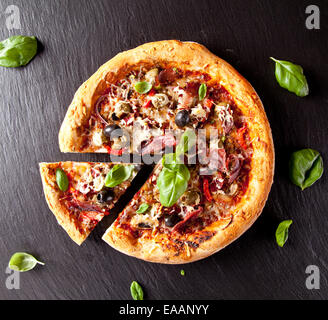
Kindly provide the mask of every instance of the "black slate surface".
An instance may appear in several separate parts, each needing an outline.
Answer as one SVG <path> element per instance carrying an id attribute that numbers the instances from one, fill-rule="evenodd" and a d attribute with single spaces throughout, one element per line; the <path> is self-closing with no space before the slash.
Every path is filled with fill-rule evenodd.
<path id="1" fill-rule="evenodd" d="M 326 174 L 312 187 L 302 192 L 289 182 L 286 169 L 290 153 L 298 148 L 309 147 L 319 150 L 322 154 L 327 169 L 328 71 L 327 59 L 328 43 L 328 1 L 257 1 L 253 0 L 213 1 L 131 1 L 80 1 L 74 0 L 52 1 L 13 1 L 20 9 L 21 30 L 7 30 L 5 9 L 13 0 L 2 0 L 0 4 L 0 40 L 15 34 L 35 35 L 45 47 L 27 67 L 18 69 L 0 68 L 0 134 L 1 138 L 0 207 L 0 299 L 130 299 L 129 285 L 135 279 L 144 287 L 147 299 L 326 299 L 328 295 L 328 238 L 327 234 L 328 220 L 328 182 Z M 262 99 L 272 128 L 276 151 L 275 181 L 266 206 L 260 218 L 248 232 L 224 250 L 202 261 L 182 266 L 150 264 L 124 255 L 107 246 L 101 239 L 105 226 L 98 227 L 81 247 L 76 246 L 57 224 L 44 199 L 38 169 L 38 162 L 66 160 L 106 161 L 106 155 L 73 155 L 60 153 L 57 140 L 58 131 L 68 106 L 78 86 L 96 71 L 98 67 L 119 52 L 146 42 L 173 38 L 199 42 L 230 63 L 250 81 Z M 293 61 L 303 66 L 310 85 L 310 96 L 301 99 L 279 87 L 274 76 L 274 65 L 269 56 Z M 12 253 L 26 250 L 47 263 L 20 276 L 20 290 L 8 290 L 5 285 L 7 264 Z M 283 249 L 275 244 L 274 233 L 278 222 L 288 218 L 293 219 L 289 240 Z M 317 4 L 321 10 L 321 30 L 307 30 L 305 26 L 305 7 L 310 4 Z M 315 264 L 321 269 L 320 290 L 308 290 L 305 285 L 305 267 Z M 179 274 L 182 267 L 187 274 L 183 277 Z"/>

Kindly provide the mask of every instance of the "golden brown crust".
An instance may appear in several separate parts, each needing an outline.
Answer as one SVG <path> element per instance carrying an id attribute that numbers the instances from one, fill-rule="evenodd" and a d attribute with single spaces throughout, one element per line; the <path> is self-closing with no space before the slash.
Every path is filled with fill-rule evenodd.
<path id="1" fill-rule="evenodd" d="M 63 205 L 60 201 L 60 193 L 56 190 L 52 184 L 52 176 L 50 172 L 52 168 L 57 168 L 59 163 L 39 163 L 40 171 L 44 193 L 49 208 L 55 216 L 59 225 L 61 225 L 71 238 L 73 240 L 79 245 L 87 238 L 90 232 L 81 232 L 78 227 L 78 224 L 76 220 L 70 213 L 66 206 Z"/>
<path id="2" fill-rule="evenodd" d="M 272 184 L 274 168 L 274 149 L 270 127 L 261 101 L 252 86 L 229 64 L 208 51 L 205 47 L 197 43 L 169 40 L 149 43 L 119 54 L 105 64 L 87 81 L 78 90 L 69 108 L 59 134 L 59 141 L 61 152 L 75 152 L 81 149 L 82 142 L 80 133 L 84 125 L 88 120 L 97 100 L 106 87 L 107 82 L 113 83 L 129 70 L 140 64 L 161 64 L 186 70 L 207 72 L 211 77 L 214 84 L 219 82 L 232 96 L 237 106 L 247 119 L 249 134 L 254 151 L 251 162 L 252 169 L 250 173 L 249 186 L 242 200 L 233 211 L 233 219 L 228 223 L 220 220 L 207 227 L 198 235 L 194 235 L 191 239 L 176 245 L 180 247 L 178 256 L 176 254 L 176 247 L 166 247 L 170 241 L 167 236 L 159 235 L 154 238 L 136 240 L 130 236 L 128 231 L 113 227 L 109 228 L 103 238 L 108 243 L 116 249 L 132 256 L 149 261 L 163 263 L 185 263 L 195 261 L 206 257 L 222 249 L 237 238 L 250 227 L 262 211 Z M 208 239 L 200 242 L 196 248 L 190 246 L 195 240 L 195 236 L 201 239 Z M 82 152 L 89 152 L 93 149 L 83 149 Z"/>

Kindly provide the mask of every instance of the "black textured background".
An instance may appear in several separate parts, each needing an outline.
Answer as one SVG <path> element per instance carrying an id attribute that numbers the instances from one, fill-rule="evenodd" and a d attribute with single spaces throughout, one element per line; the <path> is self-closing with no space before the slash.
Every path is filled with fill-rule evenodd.
<path id="1" fill-rule="evenodd" d="M 309 147 L 319 150 L 323 154 L 325 167 L 328 167 L 327 125 L 328 115 L 328 66 L 327 62 L 328 42 L 328 1 L 277 1 L 261 0 L 194 1 L 170 0 L 139 1 L 15 0 L 0 0 L 0 40 L 15 34 L 35 35 L 45 47 L 27 67 L 18 69 L 0 68 L 0 135 L 1 139 L 0 206 L 0 299 L 130 299 L 129 285 L 135 279 L 143 286 L 148 299 L 328 299 L 328 201 L 327 197 L 328 183 L 326 175 L 312 187 L 302 192 L 288 181 L 286 169 L 290 153 L 298 148 Z M 58 131 L 68 106 L 79 85 L 96 71 L 98 67 L 119 52 L 146 42 L 165 39 L 192 40 L 203 44 L 216 54 L 229 62 L 251 82 L 262 99 L 272 128 L 276 151 L 276 164 L 275 181 L 263 214 L 249 231 L 226 249 L 202 261 L 183 266 L 158 265 L 144 262 L 124 255 L 107 246 L 101 239 L 105 226 L 99 226 L 81 247 L 75 245 L 57 224 L 44 199 L 38 169 L 38 162 L 68 160 L 106 161 L 106 155 L 73 155 L 60 153 L 57 140 Z M 269 56 L 292 61 L 303 66 L 310 85 L 310 96 L 301 98 L 279 87 L 274 76 L 274 65 Z M 27 251 L 46 262 L 46 266 L 21 274 L 21 290 L 7 290 L 5 284 L 5 270 L 11 254 L 17 251 Z M 321 30 L 307 30 L 305 26 L 305 7 L 315 3 L 321 8 Z M 274 233 L 278 222 L 288 218 L 293 219 L 289 239 L 284 248 L 280 248 L 275 244 Z M 316 264 L 321 270 L 321 290 L 309 290 L 305 288 L 306 266 Z M 13 3 L 20 8 L 21 30 L 7 30 L 5 8 Z M 182 267 L 187 274 L 183 277 L 179 274 Z"/>

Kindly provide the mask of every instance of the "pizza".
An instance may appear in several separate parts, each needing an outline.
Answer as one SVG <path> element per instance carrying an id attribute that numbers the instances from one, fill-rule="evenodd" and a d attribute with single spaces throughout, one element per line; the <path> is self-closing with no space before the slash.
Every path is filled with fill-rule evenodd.
<path id="1" fill-rule="evenodd" d="M 114 248 L 124 253 L 147 261 L 174 264 L 192 262 L 206 257 L 218 251 L 236 239 L 252 225 L 263 209 L 273 181 L 274 163 L 274 150 L 270 126 L 260 99 L 251 85 L 229 64 L 208 51 L 205 47 L 196 43 L 171 40 L 144 44 L 134 49 L 120 53 L 101 67 L 97 72 L 78 89 L 68 110 L 59 132 L 59 144 L 61 152 L 77 152 L 108 153 L 115 156 L 138 154 L 146 164 L 147 155 L 162 155 L 149 178 L 106 232 L 103 239 Z"/>
<path id="2" fill-rule="evenodd" d="M 56 163 L 40 163 L 40 169 L 44 192 L 49 207 L 56 217 L 58 222 L 75 242 L 80 245 L 87 237 L 101 219 L 108 214 L 118 200 L 125 192 L 138 172 L 139 165 L 104 163 L 76 162 L 60 162 Z"/>

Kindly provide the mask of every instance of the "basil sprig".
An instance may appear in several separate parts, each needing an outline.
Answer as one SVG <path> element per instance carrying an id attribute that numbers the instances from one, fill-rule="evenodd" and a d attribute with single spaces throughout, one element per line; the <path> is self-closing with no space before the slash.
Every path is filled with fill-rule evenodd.
<path id="1" fill-rule="evenodd" d="M 319 152 L 315 150 L 311 149 L 303 149 L 292 153 L 289 164 L 289 175 L 292 182 L 303 190 L 308 187 L 315 183 L 319 179 L 320 179 L 324 171 L 323 166 L 323 161 L 321 156 Z"/>
<path id="2" fill-rule="evenodd" d="M 162 205 L 166 207 L 170 207 L 174 205 L 181 196 L 183 195 L 187 188 L 190 177 L 190 173 L 186 165 L 180 162 L 180 156 L 187 152 L 196 142 L 196 136 L 193 130 L 187 129 L 183 134 L 176 149 L 176 153 L 165 154 L 162 160 L 163 167 L 158 177 L 157 182 L 157 186 L 159 190 L 160 194 L 160 201 Z"/>
<path id="3" fill-rule="evenodd" d="M 131 284 L 130 289 L 131 295 L 134 300 L 143 300 L 144 296 L 143 290 L 141 286 L 135 281 L 134 280 Z"/>
<path id="4" fill-rule="evenodd" d="M 199 88 L 199 92 L 198 90 L 199 95 L 199 99 L 200 101 L 204 99 L 206 95 L 207 91 L 207 87 L 206 84 L 201 84 Z"/>
<path id="5" fill-rule="evenodd" d="M 148 82 L 144 81 L 140 82 L 137 82 L 134 86 L 136 91 L 141 94 L 144 94 L 150 91 L 152 87 L 152 84 Z"/>
<path id="6" fill-rule="evenodd" d="M 283 220 L 278 226 L 275 235 L 277 244 L 281 247 L 283 247 L 286 242 L 288 238 L 288 230 L 291 224 L 292 224 L 292 220 Z"/>
<path id="7" fill-rule="evenodd" d="M 69 181 L 67 176 L 65 172 L 61 169 L 57 169 L 56 172 L 56 182 L 60 190 L 64 192 L 67 191 L 69 185 Z"/>
<path id="8" fill-rule="evenodd" d="M 145 213 L 148 209 L 149 207 L 150 206 L 146 203 L 142 203 L 144 204 L 141 204 L 136 212 L 136 213 L 141 214 Z"/>
<path id="9" fill-rule="evenodd" d="M 287 61 L 280 60 L 270 57 L 271 60 L 275 61 L 275 73 L 276 79 L 280 86 L 286 89 L 291 92 L 295 93 L 298 96 L 303 97 L 309 94 L 309 89 L 307 81 L 305 76 L 304 76 L 302 67 Z"/>
<path id="10" fill-rule="evenodd" d="M 116 186 L 129 179 L 131 175 L 134 168 L 134 166 L 132 165 L 127 165 L 127 166 L 116 164 L 108 173 L 105 179 L 105 186 L 108 187 L 112 188 Z"/>
<path id="11" fill-rule="evenodd" d="M 13 270 L 23 272 L 28 271 L 32 269 L 38 264 L 44 265 L 44 263 L 39 261 L 31 255 L 23 252 L 18 252 L 14 254 L 13 254 L 9 262 L 9 268 Z"/>
<path id="12" fill-rule="evenodd" d="M 0 43 L 0 66 L 7 67 L 17 67 L 24 66 L 30 62 L 37 52 L 37 41 L 35 37 L 23 36 L 19 35 L 17 36 L 13 36 L 1 42 Z"/>
<path id="13" fill-rule="evenodd" d="M 158 177 L 157 182 L 157 186 L 159 190 L 160 194 L 160 201 L 162 205 L 166 207 L 170 207 L 176 203 L 179 198 L 183 195 L 187 188 L 190 177 L 190 173 L 186 165 L 182 164 L 174 163 L 174 165 L 170 164 L 165 164 L 165 161 L 163 161 L 163 168 Z"/>

